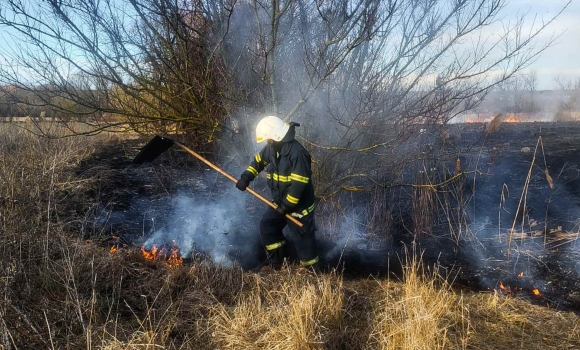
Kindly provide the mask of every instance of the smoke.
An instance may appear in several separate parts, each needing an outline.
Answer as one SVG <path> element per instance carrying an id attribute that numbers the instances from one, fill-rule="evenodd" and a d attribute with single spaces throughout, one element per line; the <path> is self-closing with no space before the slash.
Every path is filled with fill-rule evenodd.
<path id="1" fill-rule="evenodd" d="M 449 164 L 433 150 L 450 142 L 448 137 L 443 139 L 435 126 L 423 125 L 397 132 L 395 121 L 416 118 L 432 110 L 416 103 L 436 87 L 409 93 L 403 82 L 379 77 L 376 81 L 368 80 L 361 72 L 373 68 L 372 47 L 361 46 L 345 59 L 345 64 L 314 91 L 291 120 L 303 123 L 297 131 L 300 136 L 326 148 L 306 144 L 316 162 L 319 188 L 327 187 L 326 195 L 341 186 L 353 188 L 365 184 L 357 174 L 371 175 L 381 182 L 390 177 L 395 185 L 412 183 L 417 172 L 408 170 L 427 160 L 440 168 L 454 169 L 455 163 Z M 266 206 L 246 194 L 233 189 L 233 184 L 218 183 L 214 191 L 192 194 L 184 191 L 172 196 L 162 224 L 152 225 L 147 231 L 145 245 L 175 243 L 185 257 L 195 251 L 207 254 L 215 262 L 226 265 L 237 262 L 250 266 L 259 264 L 259 214 Z M 237 177 L 262 145 L 255 145 L 253 131 L 258 119 L 276 110 L 266 102 L 270 100 L 271 86 L 262 80 L 268 76 L 260 51 L 269 40 L 256 42 L 256 12 L 249 4 L 239 3 L 232 15 L 231 26 L 224 45 L 232 71 L 233 86 L 240 87 L 242 103 L 232 108 L 229 130 L 224 131 L 215 149 L 216 161 L 229 173 Z M 341 202 L 342 215 L 330 220 L 319 220 L 317 236 L 321 245 L 320 255 L 325 261 L 353 263 L 355 267 L 379 266 L 389 260 L 385 253 L 393 249 L 395 237 L 410 236 L 410 191 L 401 190 L 390 194 L 390 201 L 397 202 L 399 226 L 385 227 L 380 238 L 371 238 L 366 212 L 368 197 L 348 202 L 338 195 L 332 199 Z M 509 180 L 524 181 L 529 162 L 518 164 L 511 158 L 504 164 L 495 164 L 496 175 L 477 179 L 477 193 L 469 193 L 476 205 L 470 215 L 469 227 L 475 242 L 462 256 L 479 271 L 494 267 L 490 261 L 506 260 L 505 245 L 493 245 L 499 230 L 505 236 L 506 224 L 497 220 L 502 186 L 507 182 L 515 195 L 520 190 Z M 297 23 L 288 15 L 288 22 L 281 23 L 276 72 L 277 109 L 281 118 L 308 95 L 310 79 L 326 72 L 322 68 L 305 66 L 306 48 L 317 40 L 304 43 L 314 22 Z M 483 164 L 467 171 L 484 171 L 493 161 L 491 153 L 500 153 L 495 147 L 470 148 L 480 140 L 481 133 L 473 132 L 479 136 L 447 148 L 454 154 L 460 154 L 468 161 L 461 164 Z M 450 232 L 436 232 L 444 244 L 423 247 L 433 250 L 426 255 L 438 257 L 441 250 L 454 251 L 446 238 Z M 519 255 L 517 268 L 532 271 L 533 259 Z M 518 200 L 514 196 L 504 207 L 506 219 L 513 212 Z M 543 247 L 519 244 L 518 248 L 532 250 L 539 255 L 547 253 Z M 364 148 L 382 143 L 368 153 L 335 150 Z M 444 217 L 435 215 L 433 219 L 442 222 L 439 227 L 449 228 Z M 258 178 L 253 184 L 254 188 L 266 189 L 263 180 Z M 491 286 L 498 281 L 483 274 L 481 278 Z M 262 10 L 258 10 L 258 18 L 266 22 L 269 18 Z M 489 96 L 489 100 L 506 98 L 502 93 Z M 376 201 L 381 210 L 393 210 Z M 342 183 L 335 181 L 342 178 L 355 180 Z M 543 209 L 539 200 L 533 206 Z M 536 198 L 532 189 L 529 199 Z M 505 146 L 497 141 L 498 149 Z"/>
<path id="2" fill-rule="evenodd" d="M 473 196 L 467 206 L 469 234 L 464 241 L 471 243 L 462 248 L 461 259 L 469 262 L 473 277 L 479 279 L 480 285 L 489 288 L 497 288 L 498 282 L 511 279 L 512 283 L 528 283 L 543 292 L 550 283 L 556 282 L 556 288 L 566 286 L 570 272 L 577 275 L 580 271 L 576 262 L 580 252 L 573 236 L 578 227 L 577 219 L 580 215 L 575 187 L 578 177 L 577 168 L 566 165 L 570 158 L 559 153 L 566 141 L 565 135 L 557 135 L 561 142 L 545 144 L 546 156 L 530 169 L 531 153 L 519 151 L 523 145 L 513 141 L 516 134 L 512 131 L 499 131 L 505 135 L 496 135 L 498 141 L 512 139 L 513 148 L 507 149 L 504 143 L 503 155 L 496 159 L 487 159 L 487 171 L 477 177 L 477 182 L 471 176 L 467 182 L 476 184 L 472 192 Z M 554 176 L 554 187 L 551 188 L 544 172 L 546 166 Z M 530 172 L 529 184 L 524 186 L 528 172 Z M 515 280 L 515 276 L 521 273 L 524 277 Z M 521 139 L 524 144 L 534 139 Z M 527 136 L 529 130 L 524 132 Z"/>
<path id="3" fill-rule="evenodd" d="M 451 123 L 480 122 L 490 122 L 498 113 L 504 113 L 504 121 L 513 122 L 545 122 L 568 121 L 576 121 L 580 120 L 580 90 L 576 89 L 564 90 L 566 89 L 540 91 L 520 89 L 517 89 L 517 83 L 516 87 L 510 86 L 507 89 L 503 88 L 490 92 L 476 107 L 466 111 L 456 116 L 450 121 Z M 515 78 L 511 82 L 519 80 Z"/>
<path id="4" fill-rule="evenodd" d="M 226 190 L 218 195 L 200 195 L 180 193 L 171 198 L 170 207 L 167 211 L 166 224 L 162 227 L 152 229 L 144 243 L 145 248 L 150 248 L 153 244 L 162 245 L 171 242 L 180 249 L 180 254 L 185 257 L 192 255 L 197 252 L 205 254 L 218 264 L 231 266 L 237 260 L 246 261 L 255 255 L 256 240 L 259 234 L 250 228 L 256 227 L 245 211 L 245 194 L 230 190 Z"/>
<path id="5" fill-rule="evenodd" d="M 327 219 L 323 227 L 319 227 L 318 234 L 319 239 L 327 239 L 332 241 L 333 245 L 323 252 L 323 258 L 327 261 L 339 261 L 346 255 L 354 251 L 368 253 L 385 248 L 385 240 L 369 235 L 365 221 L 366 214 L 365 209 L 361 206 L 356 206 L 346 211 L 345 216 L 340 216 L 334 219 L 332 223 Z"/>

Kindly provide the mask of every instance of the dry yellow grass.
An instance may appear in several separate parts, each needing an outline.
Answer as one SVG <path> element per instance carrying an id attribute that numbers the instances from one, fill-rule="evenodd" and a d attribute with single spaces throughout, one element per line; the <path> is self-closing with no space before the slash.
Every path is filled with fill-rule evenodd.
<path id="1" fill-rule="evenodd" d="M 465 304 L 469 306 L 472 330 L 469 349 L 525 349 L 529 350 L 542 349 L 580 349 L 580 316 L 570 312 L 561 312 L 540 306 L 533 305 L 528 302 L 495 293 L 472 294 L 465 300 Z"/>
<path id="2" fill-rule="evenodd" d="M 374 319 L 370 339 L 373 348 L 382 349 L 462 349 L 467 347 L 470 329 L 469 312 L 463 303 L 463 298 L 453 293 L 448 283 L 436 274 L 426 275 L 420 273 L 417 259 L 412 258 L 404 270 L 404 281 L 400 283 L 385 281 L 380 282 L 381 290 L 380 297 L 375 304 Z"/>
<path id="3" fill-rule="evenodd" d="M 343 308 L 342 277 L 333 275 L 303 276 L 287 269 L 283 274 L 268 277 L 256 276 L 255 286 L 247 295 L 243 295 L 233 308 L 217 304 L 213 321 L 214 328 L 213 337 L 221 349 L 317 349 L 326 348 L 341 331 Z"/>

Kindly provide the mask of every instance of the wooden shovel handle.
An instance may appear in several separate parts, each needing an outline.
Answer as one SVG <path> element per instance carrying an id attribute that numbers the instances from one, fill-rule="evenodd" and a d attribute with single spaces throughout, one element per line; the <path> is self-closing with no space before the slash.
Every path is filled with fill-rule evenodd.
<path id="1" fill-rule="evenodd" d="M 227 173 L 217 166 L 210 162 L 200 155 L 179 142 L 173 141 L 177 145 L 215 170 L 226 177 L 233 182 L 237 184 L 237 179 Z M 273 203 L 259 194 L 253 190 L 248 187 L 246 190 L 268 205 L 274 209 L 276 209 L 277 205 Z M 299 227 L 303 227 L 303 224 L 295 218 L 288 214 L 286 214 L 286 218 L 292 222 Z"/>

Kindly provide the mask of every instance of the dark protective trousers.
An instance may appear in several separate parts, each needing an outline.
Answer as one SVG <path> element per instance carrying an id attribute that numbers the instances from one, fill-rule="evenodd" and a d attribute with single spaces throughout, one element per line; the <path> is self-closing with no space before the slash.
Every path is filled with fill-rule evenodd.
<path id="1" fill-rule="evenodd" d="M 271 252 L 285 245 L 286 241 L 282 231 L 287 224 L 292 236 L 292 242 L 293 242 L 302 265 L 312 265 L 318 261 L 318 256 L 315 243 L 315 233 L 316 229 L 314 217 L 314 211 L 301 218 L 297 218 L 304 226 L 301 228 L 277 213 L 275 210 L 269 207 L 264 213 L 260 223 L 260 233 L 262 242 L 267 250 Z"/>

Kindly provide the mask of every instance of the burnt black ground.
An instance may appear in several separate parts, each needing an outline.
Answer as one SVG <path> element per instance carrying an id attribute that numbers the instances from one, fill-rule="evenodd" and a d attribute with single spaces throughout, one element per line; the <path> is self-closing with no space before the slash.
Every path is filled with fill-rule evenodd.
<path id="1" fill-rule="evenodd" d="M 452 254 L 440 240 L 427 240 L 426 245 L 427 259 L 433 261 L 435 253 L 439 254 L 438 263 L 447 267 L 455 265 L 458 283 L 480 290 L 498 289 L 500 281 L 513 293 L 522 295 L 540 304 L 547 304 L 558 308 L 580 310 L 580 263 L 580 242 L 575 235 L 579 232 L 580 218 L 580 126 L 576 123 L 504 123 L 497 132 L 486 135 L 482 125 L 453 125 L 450 132 L 462 135 L 457 147 L 465 151 L 459 154 L 463 164 L 470 164 L 469 170 L 479 169 L 482 173 L 465 175 L 466 195 L 471 196 L 467 211 L 470 225 L 474 235 Z M 539 297 L 530 292 L 537 287 L 543 295 Z M 554 183 L 552 189 L 545 172 L 546 168 Z M 516 228 L 510 244 L 509 235 L 512 225 Z M 557 240 L 558 235 L 567 236 L 569 240 Z M 529 173 L 530 177 L 527 190 L 523 190 Z M 452 168 L 453 164 L 447 163 L 445 167 Z"/>
<path id="2" fill-rule="evenodd" d="M 436 137 L 419 135 L 415 141 L 431 147 L 430 161 L 444 179 L 446 171 L 453 171 L 458 156 L 466 175 L 461 177 L 465 187 L 464 194 L 468 199 L 467 217 L 472 231 L 459 245 L 448 236 L 446 217 L 437 217 L 433 234 L 416 240 L 409 231 L 410 224 L 409 203 L 401 200 L 401 215 L 390 232 L 385 232 L 386 242 L 382 248 L 372 249 L 351 246 L 341 247 L 321 233 L 319 241 L 320 251 L 328 266 L 342 268 L 349 279 L 371 275 L 401 277 L 401 261 L 405 259 L 405 249 L 413 249 L 421 255 L 424 262 L 455 281 L 457 286 L 480 291 L 498 290 L 500 281 L 510 288 L 510 293 L 527 298 L 536 303 L 576 311 L 580 311 L 580 263 L 580 240 L 573 240 L 561 245 L 550 243 L 558 232 L 571 233 L 578 232 L 580 224 L 580 179 L 578 172 L 580 157 L 580 125 L 575 123 L 504 123 L 497 132 L 486 134 L 484 124 L 459 124 L 450 126 L 451 139 L 443 142 Z M 153 231 L 173 224 L 181 218 L 172 214 L 172 200 L 177 195 L 195 196 L 199 202 L 210 202 L 227 195 L 233 184 L 189 155 L 174 147 L 150 164 L 136 165 L 131 162 L 147 139 L 108 144 L 83 162 L 77 170 L 78 176 L 99 178 L 78 204 L 91 207 L 91 236 L 104 238 L 115 236 L 117 242 L 137 246 L 141 245 Z M 265 256 L 258 238 L 258 222 L 265 205 L 251 197 L 239 211 L 244 218 L 232 226 L 232 232 L 222 232 L 232 248 L 227 250 L 229 257 L 248 270 L 259 268 Z M 534 163 L 526 196 L 525 214 L 514 219 L 532 162 Z M 411 166 L 405 173 L 406 183 L 412 183 L 418 168 Z M 519 238 L 508 244 L 509 230 L 515 221 Z M 258 183 L 254 188 L 267 197 L 268 192 L 263 184 Z M 550 187 L 545 174 L 547 168 L 555 188 Z M 542 296 L 532 295 L 532 289 L 540 289 Z M 236 250 L 236 246 L 254 247 L 250 250 Z M 541 145 L 533 156 L 541 137 Z M 337 249 L 341 254 L 329 254 Z M 539 230 L 544 234 L 534 236 Z M 238 175 L 234 167 L 232 175 Z"/>

